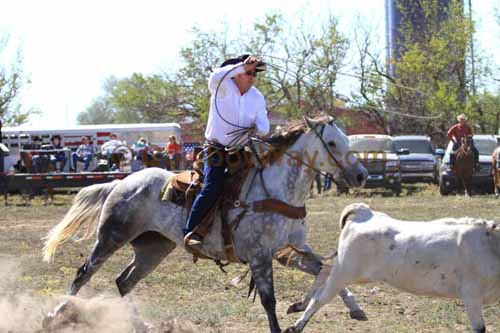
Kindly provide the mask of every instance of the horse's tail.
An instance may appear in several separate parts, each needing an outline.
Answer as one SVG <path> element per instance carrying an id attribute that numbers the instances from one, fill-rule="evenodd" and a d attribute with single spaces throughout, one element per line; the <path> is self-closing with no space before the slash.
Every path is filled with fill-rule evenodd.
<path id="1" fill-rule="evenodd" d="M 91 185 L 80 190 L 74 199 L 73 204 L 60 223 L 50 230 L 45 239 L 45 244 L 43 250 L 43 261 L 50 262 L 53 258 L 56 250 L 59 245 L 69 240 L 78 230 L 81 226 L 87 223 L 87 229 L 84 236 L 78 240 L 89 239 L 95 233 L 101 210 L 107 197 L 119 182 L 119 179 L 109 183 Z"/>
<path id="2" fill-rule="evenodd" d="M 371 216 L 371 212 L 370 208 L 367 204 L 361 203 L 354 203 L 345 207 L 341 214 L 340 221 L 339 219 L 339 224 L 340 230 L 342 230 L 348 222 L 348 218 L 352 215 L 365 212 L 370 214 L 367 215 Z"/>

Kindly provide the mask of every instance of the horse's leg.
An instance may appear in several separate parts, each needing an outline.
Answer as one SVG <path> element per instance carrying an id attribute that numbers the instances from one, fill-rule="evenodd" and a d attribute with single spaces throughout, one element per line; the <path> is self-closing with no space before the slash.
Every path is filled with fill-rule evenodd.
<path id="1" fill-rule="evenodd" d="M 251 259 L 249 264 L 261 301 L 262 304 L 266 311 L 269 323 L 271 333 L 277 333 L 281 332 L 276 313 L 276 301 L 274 291 L 272 261 L 272 254 L 268 251 L 263 251 Z"/>
<path id="2" fill-rule="evenodd" d="M 153 271 L 165 257 L 175 249 L 176 245 L 175 243 L 158 233 L 150 231 L 142 234 L 130 242 L 134 251 L 134 257 L 130 264 L 124 269 L 116 279 L 116 283 L 121 296 L 128 294 L 139 281 Z"/>
<path id="3" fill-rule="evenodd" d="M 68 294 L 72 296 L 76 295 L 82 286 L 88 282 L 92 276 L 111 255 L 117 250 L 127 243 L 125 242 L 114 242 L 108 235 L 104 236 L 99 235 L 99 237 L 91 253 L 87 258 L 82 266 L 78 270 L 75 278 L 70 287 Z"/>
<path id="4" fill-rule="evenodd" d="M 498 162 L 497 160 L 494 164 L 493 162 L 493 167 L 494 185 L 494 191 L 497 198 L 500 196 L 500 170 L 498 170 Z"/>
<path id="5" fill-rule="evenodd" d="M 132 322 L 136 331 L 147 331 L 152 327 L 140 320 L 140 315 L 138 310 L 134 303 L 130 294 L 128 294 L 139 281 L 153 271 L 164 258 L 175 249 L 176 244 L 163 236 L 156 232 L 150 231 L 142 234 L 130 242 L 134 251 L 134 257 L 132 261 L 120 274 L 116 279 L 116 283 L 121 296 L 127 298 L 128 303 L 131 313 Z"/>
<path id="6" fill-rule="evenodd" d="M 318 259 L 313 256 L 308 256 L 297 253 L 290 253 L 290 255 L 278 257 L 276 261 L 285 266 L 295 268 L 301 271 L 315 276 L 315 280 L 311 288 L 315 290 L 325 282 L 331 269 L 331 266 L 325 265 Z M 350 309 L 350 317 L 357 320 L 366 321 L 367 317 L 365 313 L 357 303 L 351 292 L 347 288 L 340 290 L 339 294 L 343 302 Z M 310 300 L 310 295 L 308 294 L 304 300 L 293 304 L 288 308 L 287 312 L 288 314 L 297 312 L 301 312 L 305 310 Z M 309 246 L 305 245 L 306 250 L 311 250 Z"/>
<path id="7" fill-rule="evenodd" d="M 464 195 L 466 198 L 469 197 L 467 182 L 464 176 L 461 180 L 463 188 L 464 188 Z"/>

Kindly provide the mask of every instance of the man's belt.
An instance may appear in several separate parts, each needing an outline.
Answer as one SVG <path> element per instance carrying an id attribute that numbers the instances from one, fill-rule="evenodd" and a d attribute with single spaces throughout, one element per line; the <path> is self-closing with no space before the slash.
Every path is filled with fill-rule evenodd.
<path id="1" fill-rule="evenodd" d="M 226 148 L 225 146 L 218 142 L 213 140 L 208 140 L 207 138 L 205 146 L 206 145 L 210 148 L 218 149 L 221 150 L 225 150 Z"/>

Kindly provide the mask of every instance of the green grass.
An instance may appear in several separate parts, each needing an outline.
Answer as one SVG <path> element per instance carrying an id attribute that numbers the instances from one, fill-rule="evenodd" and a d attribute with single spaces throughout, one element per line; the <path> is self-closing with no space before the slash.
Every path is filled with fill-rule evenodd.
<path id="1" fill-rule="evenodd" d="M 197 265 L 192 264 L 190 255 L 177 248 L 149 277 L 139 283 L 133 293 L 142 314 L 150 321 L 158 325 L 163 321 L 173 317 L 191 321 L 198 327 L 200 332 L 264 332 L 268 330 L 267 318 L 258 298 L 254 304 L 246 298 L 247 283 L 240 288 L 230 287 L 230 279 L 244 271 L 245 267 L 236 265 L 228 266 L 228 275 L 222 274 L 216 265 L 207 261 L 199 261 Z M 19 206 L 20 200 L 14 196 L 12 206 L 3 207 L 0 216 L 0 279 L 0 300 L 14 299 L 19 295 L 27 295 L 43 306 L 35 307 L 32 311 L 39 312 L 55 303 L 47 300 L 64 293 L 71 282 L 76 270 L 89 252 L 93 242 L 67 243 L 58 251 L 54 264 L 41 263 L 42 236 L 59 221 L 69 207 L 71 197 L 56 196 L 57 206 L 43 206 L 42 201 L 36 200 L 29 207 Z M 349 287 L 367 314 L 370 321 L 361 322 L 350 320 L 347 310 L 338 297 L 321 310 L 309 324 L 306 332 L 452 332 L 469 330 L 469 322 L 460 301 L 417 297 L 380 283 Z M 441 197 L 434 186 L 409 187 L 400 197 L 392 197 L 371 191 L 356 191 L 351 195 L 338 197 L 330 194 L 307 201 L 309 242 L 320 254 L 328 254 L 335 248 L 339 232 L 338 221 L 342 209 L 348 204 L 355 202 L 365 202 L 374 209 L 383 211 L 399 219 L 426 220 L 449 216 L 457 217 L 468 216 L 500 220 L 500 201 L 491 196 L 478 196 L 467 199 L 455 196 Z M 293 302 L 300 300 L 311 284 L 312 278 L 302 273 L 275 265 L 275 283 L 278 306 L 278 315 L 282 328 L 289 326 L 298 318 L 298 314 L 287 316 L 286 309 Z M 118 296 L 114 279 L 132 258 L 131 248 L 125 248 L 114 255 L 82 290 L 80 296 L 89 297 L 104 294 Z M 496 323 L 500 313 L 500 307 L 494 305 L 486 308 L 484 312 L 489 331 L 500 331 L 500 324 Z M 35 312 L 32 318 L 40 318 Z"/>

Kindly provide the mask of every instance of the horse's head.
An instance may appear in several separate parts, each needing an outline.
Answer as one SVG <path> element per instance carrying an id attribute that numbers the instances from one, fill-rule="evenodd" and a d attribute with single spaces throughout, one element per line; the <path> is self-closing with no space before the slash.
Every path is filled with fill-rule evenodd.
<path id="1" fill-rule="evenodd" d="M 354 153 L 350 153 L 348 138 L 345 134 L 334 122 L 333 117 L 324 117 L 321 119 L 312 119 L 305 117 L 306 122 L 316 140 L 314 144 L 306 148 L 310 156 L 315 156 L 315 166 L 321 170 L 327 172 L 332 173 L 336 179 L 343 179 L 350 187 L 359 187 L 364 186 L 368 173 L 364 166 L 359 162 Z"/>
<path id="2" fill-rule="evenodd" d="M 461 150 L 465 151 L 463 152 L 468 152 L 473 145 L 473 137 L 471 136 L 465 136 L 467 137 L 462 137 L 461 142 Z"/>

